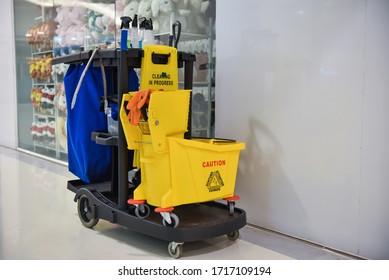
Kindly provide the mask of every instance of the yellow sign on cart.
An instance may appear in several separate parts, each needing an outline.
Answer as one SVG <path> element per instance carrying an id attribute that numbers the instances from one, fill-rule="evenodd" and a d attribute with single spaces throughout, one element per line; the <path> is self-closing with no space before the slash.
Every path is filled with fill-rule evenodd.
<path id="1" fill-rule="evenodd" d="M 142 60 L 141 68 L 140 81 L 140 89 L 149 89 L 169 91 L 173 91 L 178 90 L 178 64 L 177 49 L 169 46 L 157 45 L 152 45 L 143 47 L 144 57 Z"/>

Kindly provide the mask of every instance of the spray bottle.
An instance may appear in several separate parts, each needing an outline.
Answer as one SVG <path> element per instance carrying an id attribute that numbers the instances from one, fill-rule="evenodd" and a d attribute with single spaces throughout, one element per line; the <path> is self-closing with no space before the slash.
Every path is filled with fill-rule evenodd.
<path id="1" fill-rule="evenodd" d="M 121 32 L 120 45 L 120 49 L 123 50 L 127 50 L 128 46 L 127 41 L 128 43 L 128 35 L 129 27 L 131 20 L 131 18 L 127 16 L 120 17 L 122 22 L 121 25 Z"/>
<path id="2" fill-rule="evenodd" d="M 142 46 L 151 45 L 155 44 L 154 36 L 153 25 L 152 19 L 150 17 L 150 19 L 145 21 L 144 39 L 143 40 Z"/>
<path id="3" fill-rule="evenodd" d="M 131 47 L 134 48 L 139 48 L 139 40 L 138 25 L 138 21 L 137 16 L 135 13 L 134 18 L 132 21 L 131 27 L 129 31 L 129 35 L 131 43 Z"/>
<path id="4" fill-rule="evenodd" d="M 145 17 L 141 17 L 139 20 L 139 48 L 142 48 L 143 44 L 144 34 L 146 22 L 146 18 Z"/>

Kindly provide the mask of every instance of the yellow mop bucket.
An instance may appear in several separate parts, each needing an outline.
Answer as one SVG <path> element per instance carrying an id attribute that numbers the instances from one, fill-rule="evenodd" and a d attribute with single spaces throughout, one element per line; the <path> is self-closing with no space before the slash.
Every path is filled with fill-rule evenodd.
<path id="1" fill-rule="evenodd" d="M 164 208 L 186 204 L 197 203 L 232 197 L 234 192 L 237 171 L 240 151 L 245 148 L 244 143 L 224 140 L 210 139 L 184 139 L 168 137 L 169 152 L 160 154 L 154 152 L 150 149 L 144 150 L 144 156 L 140 160 L 142 168 L 146 171 L 142 176 L 142 184 L 134 191 L 134 199 L 145 200 L 151 205 Z M 142 186 L 144 179 L 146 183 Z"/>
<path id="2" fill-rule="evenodd" d="M 173 47 L 160 45 L 151 45 L 149 46 L 144 46 L 143 48 L 144 56 L 141 63 L 140 85 L 140 89 L 151 89 L 158 90 L 162 89 L 166 91 L 173 91 L 178 89 L 178 64 L 177 49 Z"/>
<path id="3" fill-rule="evenodd" d="M 139 201 L 146 200 L 148 204 L 162 208 L 167 208 L 185 204 L 196 203 L 226 198 L 233 196 L 240 151 L 245 148 L 244 143 L 218 139 L 184 139 L 184 134 L 187 130 L 190 90 L 179 90 L 175 91 L 156 91 L 151 93 L 148 108 L 148 119 L 141 118 L 138 124 L 134 126 L 129 122 L 125 108 L 125 104 L 133 98 L 135 93 L 124 94 L 120 113 L 120 117 L 129 149 L 137 150 L 134 158 L 134 166 L 141 168 L 141 184 L 135 189 L 133 199 Z"/>
<path id="4" fill-rule="evenodd" d="M 129 149 L 135 150 L 134 161 L 133 165 L 141 169 L 141 183 L 133 192 L 133 201 L 147 201 L 148 204 L 165 209 L 179 205 L 209 201 L 225 198 L 231 198 L 234 194 L 234 190 L 240 150 L 244 149 L 244 144 L 232 141 L 213 139 L 184 139 L 184 134 L 187 130 L 190 99 L 190 90 L 178 90 L 177 50 L 171 47 L 161 46 L 145 46 L 144 51 L 144 57 L 141 70 L 141 91 L 129 93 L 123 95 L 120 113 L 120 118 Z M 154 90 L 149 96 L 146 113 L 144 109 L 141 117 L 138 113 L 139 122 L 133 123 L 129 122 L 126 103 L 130 102 L 131 107 L 138 99 L 143 100 L 138 108 L 142 106 L 144 99 L 138 94 Z"/>

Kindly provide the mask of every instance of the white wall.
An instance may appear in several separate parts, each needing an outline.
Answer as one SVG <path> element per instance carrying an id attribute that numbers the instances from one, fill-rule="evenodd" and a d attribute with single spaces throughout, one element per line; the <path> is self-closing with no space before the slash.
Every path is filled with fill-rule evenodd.
<path id="1" fill-rule="evenodd" d="M 0 145 L 7 146 L 7 147 L 16 148 L 17 143 L 16 136 L 16 129 L 17 125 L 16 120 L 16 82 L 14 49 L 13 18 L 12 0 L 3 0 L 1 5 L 0 16 L 2 24 L 0 26 L 0 54 L 2 67 L 0 67 L 0 84 L 2 85 L 2 89 L 0 92 L 0 126 L 1 130 L 0 135 Z"/>
<path id="2" fill-rule="evenodd" d="M 216 31 L 217 68 L 216 75 L 216 136 L 231 138 L 246 142 L 246 149 L 241 155 L 236 191 L 242 196 L 238 205 L 247 211 L 248 222 L 368 258 L 379 259 L 389 259 L 389 123 L 389 31 L 389 0 L 334 0 L 324 1 L 294 0 L 250 0 L 240 1 L 224 0 L 217 2 Z"/>

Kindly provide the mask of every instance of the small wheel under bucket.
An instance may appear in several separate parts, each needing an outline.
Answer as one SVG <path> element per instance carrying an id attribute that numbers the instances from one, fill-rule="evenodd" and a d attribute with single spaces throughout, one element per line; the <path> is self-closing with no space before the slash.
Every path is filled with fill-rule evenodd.
<path id="1" fill-rule="evenodd" d="M 169 227 L 176 228 L 179 224 L 179 219 L 177 215 L 173 213 L 169 213 L 170 218 L 171 222 L 170 224 L 166 219 L 165 220 L 164 218 L 162 222 L 164 226 Z"/>
<path id="2" fill-rule="evenodd" d="M 148 217 L 150 213 L 150 207 L 146 204 L 142 204 L 138 206 L 135 209 L 135 215 L 139 218 L 140 218 L 144 219 Z"/>

